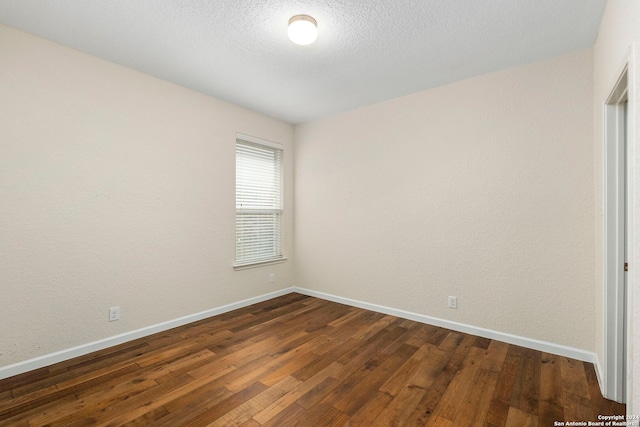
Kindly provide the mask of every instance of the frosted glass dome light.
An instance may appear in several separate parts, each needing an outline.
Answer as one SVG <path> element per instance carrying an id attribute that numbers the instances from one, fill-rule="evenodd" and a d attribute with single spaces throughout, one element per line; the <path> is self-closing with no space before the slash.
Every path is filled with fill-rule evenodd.
<path id="1" fill-rule="evenodd" d="M 288 37 L 295 43 L 299 45 L 308 45 L 314 42 L 318 36 L 317 23 L 315 19 L 307 15 L 296 15 L 289 20 Z"/>

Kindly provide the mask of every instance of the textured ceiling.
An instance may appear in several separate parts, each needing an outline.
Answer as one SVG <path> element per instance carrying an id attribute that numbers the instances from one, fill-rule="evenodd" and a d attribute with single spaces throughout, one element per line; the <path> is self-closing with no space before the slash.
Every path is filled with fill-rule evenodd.
<path id="1" fill-rule="evenodd" d="M 588 47 L 594 43 L 606 0 L 227 0 L 0 0 L 0 22 L 143 72 L 292 123 L 298 123 L 485 73 Z M 286 38 L 287 19 L 296 14 L 309 14 L 318 21 L 319 38 L 312 46 L 296 46 Z"/>

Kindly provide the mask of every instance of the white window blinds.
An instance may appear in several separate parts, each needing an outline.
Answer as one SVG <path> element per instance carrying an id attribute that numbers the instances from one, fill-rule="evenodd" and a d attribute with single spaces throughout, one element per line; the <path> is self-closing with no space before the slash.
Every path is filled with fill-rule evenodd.
<path id="1" fill-rule="evenodd" d="M 264 145 L 238 138 L 236 144 L 236 266 L 272 261 L 282 259 L 283 255 L 281 226 L 282 214 L 282 163 L 283 151 L 274 144 Z"/>

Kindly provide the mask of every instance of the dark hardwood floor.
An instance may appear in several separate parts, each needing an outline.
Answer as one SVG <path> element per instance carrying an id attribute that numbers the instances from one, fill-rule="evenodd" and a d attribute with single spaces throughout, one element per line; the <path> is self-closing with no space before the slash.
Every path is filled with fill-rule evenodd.
<path id="1" fill-rule="evenodd" d="M 602 398 L 592 364 L 305 296 L 292 294 L 0 381 L 0 426 L 90 425 L 111 426 L 304 426 L 553 426 L 555 421 L 594 421 L 599 414 L 625 414 L 625 406 Z"/>

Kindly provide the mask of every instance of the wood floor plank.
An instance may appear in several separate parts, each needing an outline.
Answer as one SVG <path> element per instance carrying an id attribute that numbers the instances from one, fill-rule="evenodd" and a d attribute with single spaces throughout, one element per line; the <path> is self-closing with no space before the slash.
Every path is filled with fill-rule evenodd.
<path id="1" fill-rule="evenodd" d="M 194 418 L 207 411 L 215 405 L 232 396 L 232 392 L 223 387 L 218 387 L 214 384 L 209 384 L 201 387 L 191 392 L 186 393 L 163 406 L 168 410 L 169 414 L 150 423 L 147 427 L 171 427 L 187 423 L 190 419 Z"/>
<path id="2" fill-rule="evenodd" d="M 432 335 L 428 337 L 427 342 L 434 345 L 439 346 L 449 334 L 451 331 L 447 329 L 439 328 Z"/>
<path id="3" fill-rule="evenodd" d="M 270 386 L 287 376 L 291 375 L 308 366 L 314 362 L 318 357 L 317 350 L 328 342 L 323 334 L 314 339 L 310 340 L 283 354 L 278 357 L 270 364 L 268 372 L 264 375 L 260 377 L 260 381 Z"/>
<path id="4" fill-rule="evenodd" d="M 303 416 L 306 410 L 303 408 L 295 404 L 291 404 L 285 408 L 276 415 L 267 421 L 263 423 L 257 423 L 264 427 L 277 427 L 288 426 L 293 425 L 294 421 L 298 419 Z"/>
<path id="5" fill-rule="evenodd" d="M 513 388 L 510 405 L 520 410 L 524 413 L 537 416 L 539 408 L 540 378 L 541 366 L 541 353 L 536 351 L 527 349 L 522 355 Z"/>
<path id="6" fill-rule="evenodd" d="M 601 393 L 595 370 L 594 365 L 589 363 L 584 362 L 583 364 L 585 373 L 589 386 L 590 394 L 590 398 L 593 405 L 594 412 L 597 414 L 609 415 L 625 413 L 625 405 L 619 403 L 614 401 L 605 399 Z"/>
<path id="7" fill-rule="evenodd" d="M 1 390 L 6 391 L 11 391 L 11 395 L 14 397 L 18 397 L 15 392 L 23 387 L 27 387 L 31 386 L 35 388 L 43 388 L 47 386 L 41 381 L 51 381 L 53 375 L 50 370 L 50 367 L 45 367 L 4 379 L 1 383 L 2 387 Z"/>
<path id="8" fill-rule="evenodd" d="M 139 417 L 130 422 L 123 424 L 123 426 L 130 427 L 147 427 L 151 423 L 156 420 L 160 419 L 169 414 L 165 407 L 158 407 L 144 413 Z M 83 424 L 78 424 L 78 426 L 87 425 L 86 423 L 81 423 Z"/>
<path id="9" fill-rule="evenodd" d="M 418 349 L 380 388 L 380 391 L 388 393 L 392 396 L 396 396 L 411 378 L 415 376 L 418 370 L 427 363 L 423 361 L 436 347 L 429 344 L 425 344 Z"/>
<path id="10" fill-rule="evenodd" d="M 318 394 L 315 389 L 326 390 L 328 380 L 332 379 L 334 384 L 338 382 L 334 377 L 343 369 L 339 364 L 334 363 L 312 377 L 308 380 L 303 382 L 298 380 L 298 386 L 259 413 L 252 417 L 257 421 L 264 424 L 278 416 L 281 412 L 286 411 L 286 408 L 295 404 L 296 407 L 301 408 L 305 403 L 310 401 L 311 397 Z"/>
<path id="11" fill-rule="evenodd" d="M 408 345 L 403 345 L 399 350 L 384 359 L 376 360 L 376 367 L 362 376 L 358 376 L 352 379 L 350 383 L 344 382 L 347 386 L 341 387 L 334 393 L 332 401 L 334 407 L 342 412 L 352 415 L 373 395 L 380 386 L 386 382 L 389 377 L 417 351 L 415 347 Z"/>
<path id="12" fill-rule="evenodd" d="M 239 427 L 261 427 L 261 425 L 259 423 L 252 419 L 250 419 L 248 420 Z"/>
<path id="13" fill-rule="evenodd" d="M 345 427 L 370 426 L 375 423 L 379 415 L 393 399 L 393 396 L 383 392 L 376 392 L 372 398 L 367 401 L 350 419 L 345 425 Z"/>
<path id="14" fill-rule="evenodd" d="M 475 381 L 469 388 L 462 399 L 462 403 L 455 415 L 454 425 L 463 425 L 472 427 L 479 426 L 484 426 L 486 417 L 488 413 L 492 396 L 498 380 L 498 372 L 493 371 L 480 368 Z"/>
<path id="15" fill-rule="evenodd" d="M 479 367 L 484 351 L 477 347 L 473 347 L 469 352 L 465 358 L 461 368 L 456 374 L 446 389 L 434 412 L 435 417 L 439 417 L 454 421 L 457 414 L 462 404 L 464 395 L 469 392 L 469 384 L 474 384 L 479 373 Z M 427 423 L 428 426 L 433 423 Z"/>
<path id="16" fill-rule="evenodd" d="M 349 421 L 350 417 L 342 412 L 327 404 L 319 405 L 305 411 L 291 422 L 287 427 L 308 427 L 313 426 L 334 427 L 343 426 Z"/>
<path id="17" fill-rule="evenodd" d="M 431 385 L 426 391 L 425 395 L 407 420 L 407 425 L 423 426 L 427 424 L 432 416 L 438 404 L 444 395 L 451 382 L 461 368 L 466 355 L 461 353 L 454 352 L 441 371 L 437 374 L 436 378 Z M 436 414 L 433 418 L 438 418 Z"/>
<path id="18" fill-rule="evenodd" d="M 188 424 L 195 426 L 204 426 L 214 422 L 218 419 L 224 416 L 254 397 L 268 389 L 268 387 L 258 382 L 245 389 L 240 392 L 236 393 L 221 401 L 194 417 L 188 420 Z"/>
<path id="19" fill-rule="evenodd" d="M 137 357 L 148 353 L 156 348 L 162 348 L 170 343 L 180 341 L 180 337 L 174 334 L 160 335 L 159 333 L 151 342 L 144 340 L 134 343 L 125 343 L 93 353 L 59 363 L 49 367 L 52 375 L 75 375 L 95 370 L 106 366 L 110 366 L 123 361 L 130 362 Z"/>
<path id="20" fill-rule="evenodd" d="M 186 394 L 198 389 L 203 386 L 206 386 L 217 377 L 213 375 L 210 377 L 205 377 L 191 380 L 187 382 L 180 381 L 180 385 L 174 388 L 169 392 L 162 395 L 161 397 L 148 401 L 143 405 L 145 410 L 153 410 L 161 406 L 164 406 L 175 399 Z M 140 414 L 129 412 L 122 413 L 118 413 L 114 418 L 97 425 L 108 427 L 115 427 L 132 421 L 137 418 Z M 218 375 L 223 376 L 225 372 L 232 370 L 232 368 L 227 368 L 229 369 L 215 373 Z"/>
<path id="21" fill-rule="evenodd" d="M 31 424 L 40 425 L 55 422 L 60 425 L 64 425 L 83 418 L 89 419 L 95 423 L 99 418 L 109 419 L 112 414 L 112 409 L 122 402 L 129 402 L 135 399 L 135 397 L 147 391 L 155 389 L 159 384 L 155 381 L 150 379 L 144 380 L 140 378 L 134 378 L 132 380 L 118 384 L 110 385 L 109 388 L 96 390 L 94 393 L 84 393 L 75 400 L 70 402 L 66 405 L 56 405 L 55 409 L 30 418 Z M 129 405 L 127 409 L 136 409 L 134 405 Z M 169 388 L 162 389 L 166 392 Z"/>
<path id="22" fill-rule="evenodd" d="M 463 339 L 455 350 L 456 353 L 465 354 L 465 355 L 470 351 L 471 347 L 477 347 L 476 343 L 478 337 L 471 335 L 464 334 L 464 339 Z"/>
<path id="23" fill-rule="evenodd" d="M 492 399 L 486 419 L 487 423 L 497 426 L 505 426 L 513 392 L 513 387 L 517 377 L 520 364 L 521 356 L 512 350 L 511 346 L 507 353 Z"/>
<path id="24" fill-rule="evenodd" d="M 538 420 L 536 416 L 532 415 L 514 407 L 510 407 L 507 415 L 506 422 L 506 426 L 529 427 L 538 427 Z"/>
<path id="25" fill-rule="evenodd" d="M 465 338 L 465 334 L 453 331 L 450 331 L 438 346 L 439 350 L 449 353 L 455 351 L 459 346 Z"/>
<path id="26" fill-rule="evenodd" d="M 209 424 L 209 426 L 230 427 L 234 427 L 239 426 L 249 420 L 255 415 L 287 393 L 297 385 L 298 381 L 290 377 L 284 379 L 273 387 L 265 387 L 265 390 L 227 412 Z"/>
<path id="27" fill-rule="evenodd" d="M 7 418 L 17 413 L 27 411 L 32 408 L 44 405 L 48 403 L 73 394 L 71 390 L 60 391 L 55 385 L 50 385 L 45 388 L 33 390 L 31 393 L 13 398 L 10 393 L 7 398 L 0 400 L 0 421 L 3 417 Z"/>
<path id="28" fill-rule="evenodd" d="M 588 421 L 599 414 L 625 415 L 625 406 L 602 398 L 593 365 L 492 340 L 298 294 L 290 294 L 216 316 L 0 381 L 0 427 L 68 426 L 201 426 L 212 425 L 245 427 L 406 426 L 541 426 L 565 419 Z"/>
<path id="29" fill-rule="evenodd" d="M 588 399 L 574 394 L 564 390 L 563 395 L 564 411 L 565 417 L 569 420 L 594 420 L 597 415 L 593 409 L 592 402 Z"/>
<path id="30" fill-rule="evenodd" d="M 412 335 L 407 342 L 407 344 L 419 347 L 426 342 L 428 342 L 428 339 L 441 329 L 437 327 L 432 325 L 420 324 L 415 330 Z"/>
<path id="31" fill-rule="evenodd" d="M 560 366 L 561 370 L 562 384 L 563 391 L 573 394 L 573 395 L 585 398 L 590 398 L 590 393 L 585 372 L 583 363 L 574 359 L 562 357 Z"/>
<path id="32" fill-rule="evenodd" d="M 405 322 L 397 322 L 396 328 L 402 333 L 398 337 L 385 348 L 385 352 L 389 354 L 394 352 L 398 350 L 402 346 L 406 344 L 408 340 L 412 337 L 412 333 L 414 332 L 401 325 Z M 411 346 L 418 348 L 421 346 Z"/>
<path id="33" fill-rule="evenodd" d="M 501 371 L 509 349 L 509 344 L 498 341 L 492 340 L 488 347 L 481 365 L 481 369 L 489 370 L 495 372 L 499 372 Z"/>
<path id="34" fill-rule="evenodd" d="M 453 422 L 445 418 L 444 418 L 438 416 L 434 417 L 433 421 L 430 425 L 433 427 L 452 427 L 454 426 Z"/>
<path id="35" fill-rule="evenodd" d="M 555 421 L 563 421 L 565 418 L 562 403 L 562 381 L 560 369 L 560 357 L 551 354 L 543 353 L 541 359 L 542 363 L 541 368 L 539 422 L 542 425 L 553 425 Z"/>
<path id="36" fill-rule="evenodd" d="M 351 338 L 341 343 L 338 341 L 334 347 L 329 351 L 325 353 L 319 354 L 317 358 L 312 362 L 292 373 L 291 375 L 304 382 L 324 369 L 337 361 L 342 356 L 361 347 L 362 343 L 357 340 Z"/>
<path id="37" fill-rule="evenodd" d="M 77 401 L 75 395 L 71 394 L 49 402 L 15 413 L 10 413 L 0 416 L 0 426 L 5 427 L 12 427 L 18 425 L 38 425 L 30 423 L 32 419 L 50 411 L 57 411 L 58 407 L 73 403 Z"/>
<path id="38" fill-rule="evenodd" d="M 476 339 L 474 345 L 475 346 L 479 348 L 487 350 L 489 346 L 493 340 L 483 337 L 476 337 Z"/>
<path id="39" fill-rule="evenodd" d="M 424 357 L 418 368 L 411 377 L 407 380 L 407 384 L 424 389 L 429 389 L 449 361 L 449 355 L 438 348 L 434 348 L 431 344 L 426 344 L 429 351 Z"/>
<path id="40" fill-rule="evenodd" d="M 381 427 L 403 426 L 408 418 L 426 393 L 426 389 L 410 385 L 405 385 L 398 393 L 369 425 Z"/>

